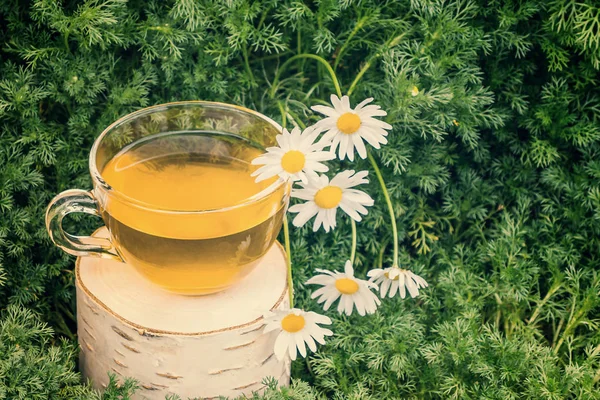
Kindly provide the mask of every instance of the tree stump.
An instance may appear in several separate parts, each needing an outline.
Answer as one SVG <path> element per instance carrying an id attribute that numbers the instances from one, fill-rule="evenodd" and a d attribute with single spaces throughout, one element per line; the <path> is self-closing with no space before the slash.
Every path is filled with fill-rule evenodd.
<path id="1" fill-rule="evenodd" d="M 81 349 L 80 367 L 84 377 L 90 379 L 94 387 L 101 389 L 109 383 L 108 372 L 122 378 L 131 377 L 139 381 L 140 387 L 134 399 L 164 399 L 167 394 L 176 394 L 183 398 L 217 398 L 221 396 L 235 397 L 262 390 L 264 377 L 275 377 L 281 385 L 289 385 L 290 361 L 279 362 L 273 353 L 277 331 L 264 335 L 262 314 L 268 310 L 289 308 L 285 254 L 281 246 L 277 242 L 252 272 L 234 287 L 216 294 L 196 297 L 179 295 L 167 292 L 147 281 L 130 266 L 112 260 L 88 257 L 78 259 L 76 269 L 78 336 Z M 106 229 L 102 228 L 95 235 L 108 237 Z"/>

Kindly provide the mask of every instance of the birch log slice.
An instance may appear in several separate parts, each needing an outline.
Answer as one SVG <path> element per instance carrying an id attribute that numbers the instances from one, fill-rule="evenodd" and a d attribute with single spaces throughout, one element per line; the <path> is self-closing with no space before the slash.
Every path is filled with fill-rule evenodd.
<path id="1" fill-rule="evenodd" d="M 121 377 L 132 377 L 138 380 L 141 387 L 134 399 L 164 399 L 167 394 L 176 394 L 183 398 L 217 398 L 221 396 L 235 397 L 261 390 L 263 378 L 271 376 L 279 380 L 280 385 L 289 385 L 290 363 L 278 361 L 272 352 L 277 333 L 262 334 L 263 321 L 262 315 L 266 310 L 289 308 L 287 292 L 285 254 L 280 245 L 276 243 L 259 264 L 246 278 L 230 289 L 214 295 L 195 297 L 177 295 L 165 291 L 148 282 L 131 267 L 113 260 L 87 257 L 78 259 L 76 269 L 78 334 L 81 351 L 80 367 L 85 378 L 90 379 L 95 387 L 101 389 L 107 385 L 109 371 Z M 103 227 L 95 235 L 107 237 L 107 230 Z"/>

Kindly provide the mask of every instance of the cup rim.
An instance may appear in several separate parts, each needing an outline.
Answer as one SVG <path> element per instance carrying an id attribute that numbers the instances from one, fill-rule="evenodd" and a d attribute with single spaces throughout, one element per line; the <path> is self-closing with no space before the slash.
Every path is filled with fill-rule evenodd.
<path id="1" fill-rule="evenodd" d="M 238 204 L 232 206 L 214 209 L 198 210 L 176 210 L 153 207 L 111 187 L 102 177 L 96 165 L 96 157 L 99 146 L 105 136 L 115 128 L 125 122 L 160 109 L 167 109 L 171 107 L 178 106 L 196 105 L 209 107 L 233 109 L 247 113 L 259 118 L 276 128 L 280 134 L 283 130 L 282 126 L 270 118 L 256 111 L 241 106 L 219 102 L 204 101 L 197 100 L 169 102 L 146 107 L 125 115 L 121 117 L 107 127 L 102 132 L 95 140 L 90 151 L 89 162 L 89 169 L 94 185 L 94 192 L 97 187 L 101 187 L 105 191 L 132 206 L 154 212 L 182 215 L 189 214 L 205 214 L 210 213 L 223 212 L 240 208 L 250 205 L 264 199 L 282 187 L 289 184 L 291 178 L 285 179 L 279 178 L 266 188 Z"/>

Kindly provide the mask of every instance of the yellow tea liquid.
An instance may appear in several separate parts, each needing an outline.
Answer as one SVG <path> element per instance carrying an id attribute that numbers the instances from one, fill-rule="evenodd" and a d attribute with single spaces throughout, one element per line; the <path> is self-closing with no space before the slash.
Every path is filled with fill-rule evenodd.
<path id="1" fill-rule="evenodd" d="M 123 150 L 108 162 L 100 175 L 118 194 L 108 195 L 103 217 L 109 226 L 116 247 L 127 263 L 132 265 L 146 278 L 168 290 L 184 294 L 205 294 L 219 291 L 235 283 L 248 273 L 272 245 L 280 229 L 285 206 L 283 186 L 268 196 L 262 196 L 275 180 L 256 183 L 250 175 L 255 168 L 249 162 L 264 151 L 238 136 L 208 132 L 179 132 L 162 134 L 136 142 Z M 249 202 L 253 196 L 263 199 Z"/>

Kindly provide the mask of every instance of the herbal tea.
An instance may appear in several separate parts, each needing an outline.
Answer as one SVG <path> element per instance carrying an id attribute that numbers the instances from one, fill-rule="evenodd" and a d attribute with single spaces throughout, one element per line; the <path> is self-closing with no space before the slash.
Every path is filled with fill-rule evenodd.
<path id="1" fill-rule="evenodd" d="M 255 168 L 249 162 L 264 151 L 245 139 L 234 135 L 199 131 L 157 134 L 136 142 L 122 150 L 105 166 L 101 174 L 104 180 L 123 197 L 115 196 L 107 201 L 103 213 L 115 245 L 124 258 L 148 279 L 168 290 L 186 294 L 205 294 L 220 291 L 242 278 L 266 252 L 272 245 L 280 229 L 285 206 L 283 185 L 268 196 L 255 201 L 251 199 L 271 187 L 275 179 L 258 183 L 250 176 Z"/>

